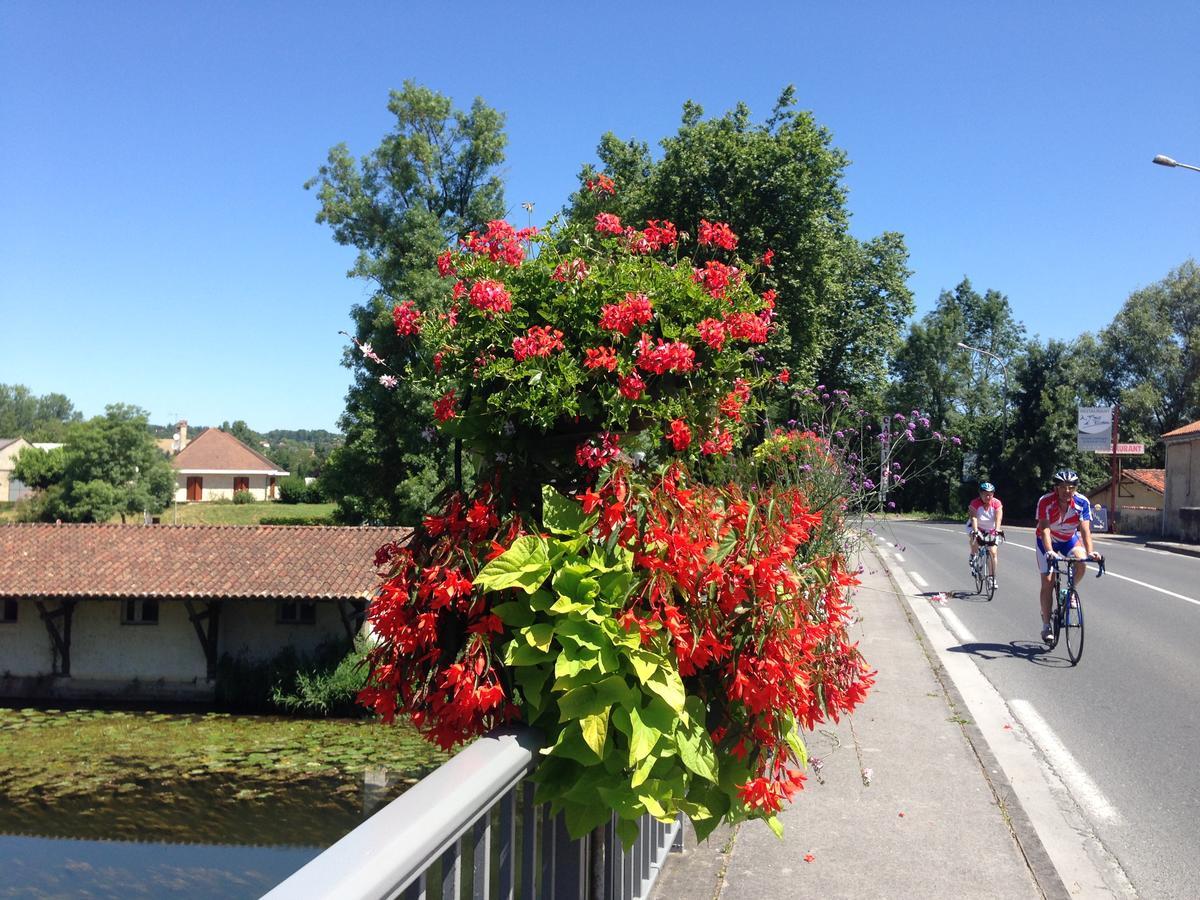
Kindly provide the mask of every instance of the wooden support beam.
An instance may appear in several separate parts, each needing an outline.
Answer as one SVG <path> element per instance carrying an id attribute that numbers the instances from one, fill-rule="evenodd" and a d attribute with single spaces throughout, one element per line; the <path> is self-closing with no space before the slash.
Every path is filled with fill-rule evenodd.
<path id="1" fill-rule="evenodd" d="M 219 621 L 222 602 L 218 600 L 211 600 L 206 603 L 203 610 L 197 611 L 191 598 L 185 598 L 185 605 L 189 617 L 205 655 L 206 663 L 206 677 L 210 680 L 215 679 L 218 659 Z"/>
<path id="2" fill-rule="evenodd" d="M 74 608 L 77 600 L 63 600 L 55 610 L 48 610 L 44 602 L 36 599 L 35 604 L 50 636 L 58 657 L 57 674 L 70 677 L 71 626 Z M 62 618 L 61 631 L 55 620 Z"/>
<path id="3" fill-rule="evenodd" d="M 365 617 L 365 603 L 339 599 L 336 604 L 349 641 L 353 644 L 358 632 L 361 628 Z"/>

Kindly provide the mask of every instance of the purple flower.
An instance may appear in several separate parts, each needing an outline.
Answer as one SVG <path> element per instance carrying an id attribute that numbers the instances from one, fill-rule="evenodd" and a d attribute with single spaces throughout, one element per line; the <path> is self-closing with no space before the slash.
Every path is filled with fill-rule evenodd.
<path id="1" fill-rule="evenodd" d="M 960 438 L 954 435 L 951 439 L 952 444 L 956 445 L 956 446 L 961 444 Z"/>
<path id="2" fill-rule="evenodd" d="M 887 505 L 889 509 L 894 509 L 896 505 L 894 501 L 888 501 Z"/>

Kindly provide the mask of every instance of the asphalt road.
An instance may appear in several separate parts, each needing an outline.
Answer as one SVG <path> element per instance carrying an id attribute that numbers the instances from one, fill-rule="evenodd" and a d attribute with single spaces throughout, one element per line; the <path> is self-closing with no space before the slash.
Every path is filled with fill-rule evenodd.
<path id="1" fill-rule="evenodd" d="M 887 563 L 905 570 L 922 591 L 950 597 L 937 607 L 960 642 L 955 650 L 969 655 L 1013 710 L 1042 720 L 1051 733 L 1038 744 L 1060 742 L 1067 754 L 1050 755 L 1051 766 L 1079 769 L 1067 779 L 1081 812 L 1105 848 L 1117 860 L 1141 898 L 1200 898 L 1200 717 L 1200 558 L 1146 549 L 1139 543 L 1099 535 L 1095 545 L 1106 556 L 1107 575 L 1096 580 L 1093 567 L 1079 587 L 1087 619 L 1083 660 L 1072 668 L 1062 643 L 1051 652 L 1039 640 L 1038 586 L 1032 528 L 1005 527 L 1008 542 L 1000 548 L 999 587 L 992 602 L 976 595 L 967 563 L 968 545 L 962 526 L 892 521 L 877 527 Z"/>

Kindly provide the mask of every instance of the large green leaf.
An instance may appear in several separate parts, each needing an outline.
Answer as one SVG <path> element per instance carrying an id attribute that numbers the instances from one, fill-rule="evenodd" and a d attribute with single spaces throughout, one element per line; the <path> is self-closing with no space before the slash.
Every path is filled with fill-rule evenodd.
<path id="1" fill-rule="evenodd" d="M 677 732 L 676 741 L 681 760 L 688 769 L 703 778 L 714 783 L 717 781 L 717 764 L 714 749 L 710 737 L 702 724 L 693 721 L 689 728 L 682 728 Z"/>
<path id="2" fill-rule="evenodd" d="M 518 633 L 523 636 L 528 644 L 544 652 L 549 652 L 554 635 L 554 625 L 550 623 L 538 623 L 519 629 Z"/>
<path id="3" fill-rule="evenodd" d="M 528 603 L 511 601 L 492 606 L 492 611 L 505 625 L 519 627 L 532 624 L 536 616 Z"/>
<path id="4" fill-rule="evenodd" d="M 509 549 L 486 565 L 474 579 L 474 584 L 489 591 L 519 588 L 532 595 L 538 589 L 550 574 L 551 569 L 546 542 L 538 536 L 528 535 L 517 539 Z"/>
<path id="5" fill-rule="evenodd" d="M 555 534 L 570 536 L 588 532 L 598 521 L 598 514 L 585 515 L 579 502 L 565 497 L 547 484 L 543 489 L 543 523 L 545 528 Z"/>
<path id="6" fill-rule="evenodd" d="M 661 736 L 661 732 L 648 726 L 644 723 L 637 707 L 633 707 L 628 710 L 631 729 L 630 747 L 628 756 L 629 766 L 636 766 L 646 758 L 651 752 Z"/>
<path id="7" fill-rule="evenodd" d="M 678 673 L 674 670 L 659 668 L 649 679 L 644 682 L 646 688 L 659 696 L 674 710 L 678 713 L 684 713 L 686 696 L 682 681 Z"/>
<path id="8" fill-rule="evenodd" d="M 595 754 L 597 758 L 603 758 L 608 728 L 608 709 L 602 712 L 587 716 L 580 720 L 580 727 L 584 741 Z"/>

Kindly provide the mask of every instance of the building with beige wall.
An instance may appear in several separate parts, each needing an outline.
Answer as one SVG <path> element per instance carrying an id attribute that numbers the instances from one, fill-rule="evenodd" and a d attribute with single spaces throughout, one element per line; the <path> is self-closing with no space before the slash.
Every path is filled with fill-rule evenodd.
<path id="1" fill-rule="evenodd" d="M 22 438 L 6 438 L 0 437 L 0 501 L 11 502 L 24 498 L 30 492 L 23 484 L 12 477 L 12 473 L 17 456 L 22 450 L 34 446 Z"/>
<path id="2" fill-rule="evenodd" d="M 1166 450 L 1163 531 L 1165 537 L 1200 543 L 1200 420 L 1161 435 Z"/>
<path id="3" fill-rule="evenodd" d="M 210 427 L 188 443 L 170 461 L 176 472 L 175 501 L 180 502 L 203 502 L 221 499 L 232 499 L 235 492 L 242 490 L 248 491 L 257 500 L 273 500 L 278 498 L 278 479 L 289 475 L 265 456 L 238 440 L 233 435 Z"/>
<path id="4" fill-rule="evenodd" d="M 41 523 L 0 526 L 0 697 L 82 699 L 211 700 L 215 692 L 217 664 L 222 657 L 265 662 L 289 647 L 304 656 L 328 640 L 349 643 L 362 625 L 366 606 L 379 586 L 373 559 L 379 546 L 408 537 L 406 528 L 222 526 L 59 525 Z"/>
<path id="5" fill-rule="evenodd" d="M 1121 470 L 1118 482 L 1117 507 L 1117 531 L 1127 534 L 1161 535 L 1165 489 L 1165 469 L 1130 468 Z M 1111 501 L 1111 478 L 1086 494 L 1093 506 L 1101 505 L 1107 508 Z"/>

